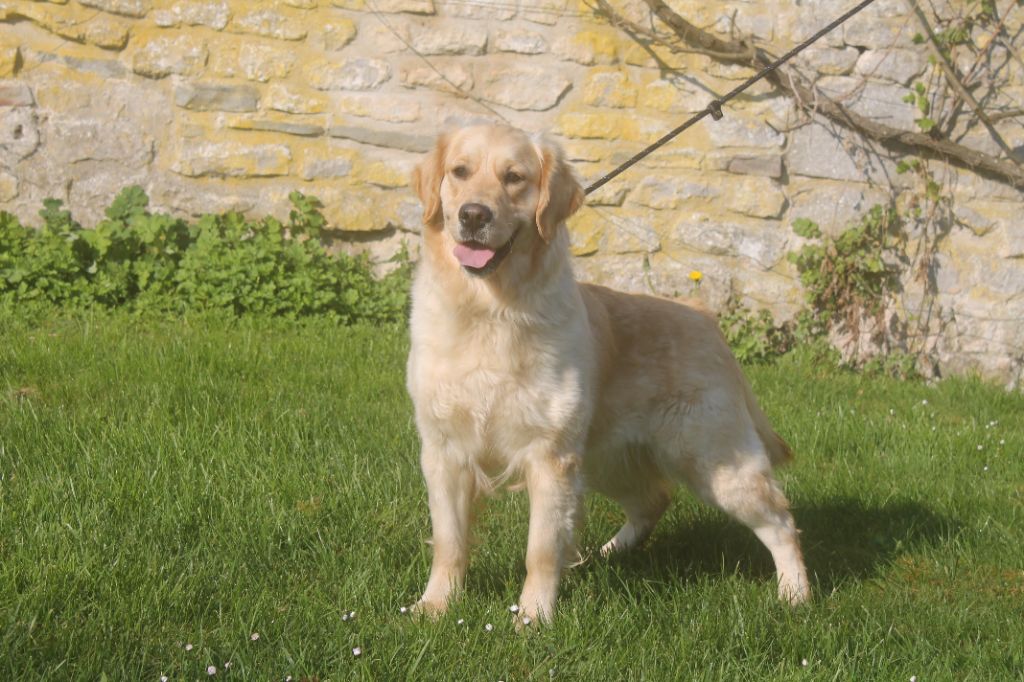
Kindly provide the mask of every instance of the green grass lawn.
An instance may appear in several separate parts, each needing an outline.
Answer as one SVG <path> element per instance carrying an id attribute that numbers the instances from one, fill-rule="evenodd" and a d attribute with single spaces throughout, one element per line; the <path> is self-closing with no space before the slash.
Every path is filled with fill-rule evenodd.
<path id="1" fill-rule="evenodd" d="M 404 391 L 405 331 L 277 322 L 141 321 L 115 315 L 27 323 L 5 320 L 0 327 L 0 679 L 208 680 L 207 666 L 216 666 L 215 679 L 690 680 L 1008 680 L 1024 676 L 1024 399 L 974 380 L 948 380 L 931 387 L 819 368 L 799 354 L 748 371 L 763 405 L 798 457 L 781 475 L 794 508 L 815 590 L 814 604 L 792 611 L 777 605 L 770 557 L 750 532 L 681 493 L 644 550 L 608 562 L 594 557 L 567 574 L 556 620 L 551 627 L 516 634 L 508 610 L 521 588 L 526 530 L 525 495 L 512 493 L 493 499 L 482 517 L 466 595 L 440 622 L 417 622 L 398 611 L 415 600 L 427 577 L 429 524 L 410 403 Z M 622 519 L 612 505 L 592 497 L 582 541 L 591 550 L 614 532 Z"/>

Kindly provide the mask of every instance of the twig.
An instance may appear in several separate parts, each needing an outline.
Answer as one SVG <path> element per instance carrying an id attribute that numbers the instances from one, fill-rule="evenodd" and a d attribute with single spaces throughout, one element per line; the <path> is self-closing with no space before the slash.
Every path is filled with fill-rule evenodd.
<path id="1" fill-rule="evenodd" d="M 768 74 L 767 79 L 779 89 L 801 102 L 817 101 L 817 112 L 826 118 L 885 145 L 912 148 L 919 153 L 924 151 L 952 160 L 960 165 L 1001 178 L 1017 188 L 1024 188 L 1024 167 L 969 148 L 946 139 L 937 139 L 925 134 L 902 130 L 872 120 L 847 109 L 822 94 L 817 94 L 793 79 L 790 83 L 780 68 Z M 721 40 L 689 23 L 660 0 L 644 0 L 654 14 L 666 24 L 684 42 L 727 55 L 722 60 L 761 68 L 771 63 L 767 53 L 747 44 Z"/>
<path id="2" fill-rule="evenodd" d="M 907 0 L 919 23 L 929 37 L 928 45 L 947 81 L 960 98 L 968 104 L 985 127 L 993 139 L 1012 162 L 1019 163 L 1016 158 L 1013 149 L 1007 144 L 972 94 L 964 87 L 944 52 L 940 49 L 938 41 L 926 16 L 916 0 Z"/>

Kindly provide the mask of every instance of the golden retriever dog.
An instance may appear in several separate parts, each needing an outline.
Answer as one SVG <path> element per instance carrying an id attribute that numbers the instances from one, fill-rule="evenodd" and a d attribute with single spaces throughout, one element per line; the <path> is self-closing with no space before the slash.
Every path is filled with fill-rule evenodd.
<path id="1" fill-rule="evenodd" d="M 530 501 L 525 583 L 519 601 L 521 622 L 552 619 L 563 566 L 578 557 L 573 532 L 580 526 L 584 491 L 597 490 L 621 504 L 627 521 L 601 549 L 602 555 L 625 550 L 645 540 L 669 504 L 673 488 L 682 480 L 696 495 L 751 528 L 771 553 L 777 570 L 779 598 L 793 604 L 808 600 L 810 591 L 795 524 L 772 468 L 790 458 L 789 448 L 771 427 L 726 344 L 713 315 L 692 305 L 575 282 L 565 221 L 583 204 L 584 192 L 559 147 L 551 141 L 510 127 L 485 125 L 444 134 L 414 172 L 413 182 L 424 207 L 423 248 L 414 283 L 407 385 L 414 404 L 432 527 L 433 561 L 426 589 L 414 609 L 432 615 L 443 613 L 465 582 L 475 501 L 506 483 L 525 485 Z"/>

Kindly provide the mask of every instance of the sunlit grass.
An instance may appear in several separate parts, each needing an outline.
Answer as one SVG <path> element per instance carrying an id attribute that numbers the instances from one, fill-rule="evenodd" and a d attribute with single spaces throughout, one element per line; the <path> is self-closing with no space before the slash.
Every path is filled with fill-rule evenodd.
<path id="1" fill-rule="evenodd" d="M 1024 397 L 974 380 L 949 380 L 930 387 L 821 368 L 799 354 L 747 370 L 765 408 L 798 457 L 782 475 L 797 518 L 816 592 L 814 604 L 791 612 L 776 604 L 770 558 L 751 533 L 682 493 L 642 551 L 607 562 L 593 558 L 567 575 L 554 626 L 516 635 L 508 611 L 524 578 L 525 497 L 501 495 L 483 513 L 466 596 L 438 623 L 418 623 L 398 611 L 417 597 L 429 567 L 429 527 L 410 403 L 404 391 L 405 331 L 276 322 L 144 321 L 116 315 L 30 323 L 5 320 L 0 325 L 0 676 L 4 679 L 209 679 L 207 666 L 216 666 L 215 679 L 580 679 L 814 679 L 867 680 L 1013 679 L 1024 671 Z M 612 505 L 594 498 L 582 540 L 591 549 L 612 534 L 622 519 Z"/>

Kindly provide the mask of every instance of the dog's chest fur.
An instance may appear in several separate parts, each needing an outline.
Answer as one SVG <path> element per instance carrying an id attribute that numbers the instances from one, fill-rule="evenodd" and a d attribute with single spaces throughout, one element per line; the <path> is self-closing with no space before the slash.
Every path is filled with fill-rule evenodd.
<path id="1" fill-rule="evenodd" d="M 560 324 L 531 322 L 507 317 L 468 313 L 431 302 L 414 324 L 409 366 L 409 389 L 415 400 L 421 433 L 433 433 L 453 456 L 469 458 L 490 468 L 506 468 L 531 447 L 553 442 L 579 441 L 584 437 L 592 408 L 592 388 L 589 384 L 591 353 L 578 347 L 580 338 L 586 338 L 576 326 L 587 323 L 581 315 Z M 416 334 L 417 327 L 428 324 L 429 334 Z"/>

